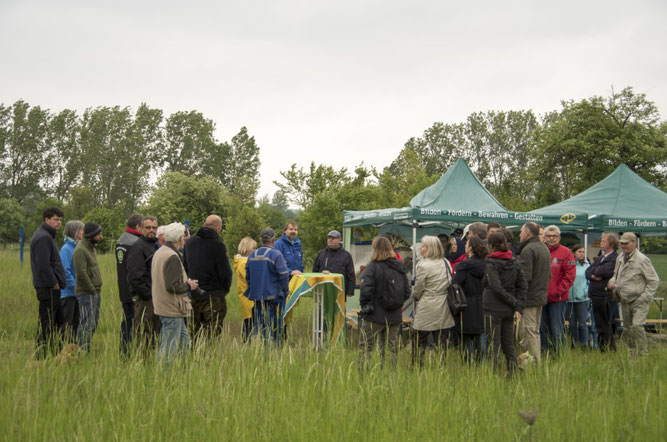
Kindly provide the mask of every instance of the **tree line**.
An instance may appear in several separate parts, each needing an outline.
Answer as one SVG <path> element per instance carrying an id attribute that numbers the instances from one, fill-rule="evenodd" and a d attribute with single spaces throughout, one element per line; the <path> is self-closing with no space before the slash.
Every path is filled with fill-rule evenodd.
<path id="1" fill-rule="evenodd" d="M 215 123 L 197 111 L 177 112 L 165 117 L 164 112 L 142 103 L 136 110 L 122 106 L 88 108 L 81 114 L 71 110 L 55 112 L 20 101 L 0 108 L 0 234 L 5 242 L 17 240 L 18 225 L 25 224 L 29 235 L 40 222 L 41 209 L 50 203 L 65 206 L 67 218 L 99 222 L 108 234 L 103 250 L 121 233 L 123 221 L 132 211 L 155 215 L 163 223 L 189 220 L 194 229 L 201 225 L 206 215 L 215 212 L 225 219 L 224 238 L 231 253 L 242 236 L 255 236 L 266 224 L 280 231 L 286 219 L 298 219 L 307 259 L 326 243 L 326 231 L 342 228 L 342 211 L 406 206 L 414 195 L 437 180 L 458 157 L 464 158 L 478 178 L 501 203 L 513 210 L 528 210 L 554 203 L 582 191 L 612 172 L 622 162 L 653 184 L 664 189 L 667 184 L 667 122 L 662 121 L 656 105 L 629 87 L 605 97 L 595 96 L 578 101 L 562 101 L 561 109 L 538 116 L 531 110 L 475 112 L 459 123 L 436 122 L 419 136 L 411 137 L 391 164 L 381 170 L 363 163 L 350 170 L 313 162 L 306 168 L 294 164 L 280 175 L 275 195 L 258 198 L 260 154 L 256 141 L 244 126 L 230 141 L 219 142 L 214 135 Z"/>

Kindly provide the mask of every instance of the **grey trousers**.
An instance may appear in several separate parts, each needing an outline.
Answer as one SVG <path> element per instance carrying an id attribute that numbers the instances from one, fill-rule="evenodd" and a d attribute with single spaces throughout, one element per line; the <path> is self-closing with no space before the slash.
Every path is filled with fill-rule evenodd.
<path id="1" fill-rule="evenodd" d="M 374 345 L 378 345 L 380 350 L 381 360 L 382 365 L 384 365 L 385 357 L 385 346 L 389 347 L 390 357 L 390 362 L 392 366 L 396 366 L 397 362 L 398 338 L 401 324 L 391 325 L 375 323 L 362 319 L 360 327 L 358 365 L 360 370 L 369 369 Z"/>
<path id="2" fill-rule="evenodd" d="M 623 318 L 623 324 L 628 336 L 628 343 L 632 352 L 637 351 L 640 356 L 648 356 L 648 343 L 644 326 L 652 298 L 650 295 L 643 294 L 630 303 L 622 302 L 621 306 Z"/>

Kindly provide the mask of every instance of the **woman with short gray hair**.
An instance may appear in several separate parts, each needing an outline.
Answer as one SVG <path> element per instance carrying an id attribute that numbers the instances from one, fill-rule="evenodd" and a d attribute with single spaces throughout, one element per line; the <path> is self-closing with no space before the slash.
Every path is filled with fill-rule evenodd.
<path id="1" fill-rule="evenodd" d="M 185 226 L 180 223 L 173 223 L 163 227 L 165 244 L 157 250 L 153 256 L 151 269 L 152 281 L 152 296 L 155 314 L 160 316 L 161 324 L 161 339 L 159 351 L 159 357 L 166 365 L 170 364 L 173 356 L 179 354 L 184 355 L 190 345 L 190 338 L 184 319 L 189 316 L 192 310 L 188 292 L 198 287 L 198 282 L 188 278 L 183 265 L 182 256 L 179 250 L 183 247 L 185 240 Z"/>
<path id="2" fill-rule="evenodd" d="M 64 230 L 64 242 L 59 254 L 66 274 L 67 280 L 67 286 L 61 289 L 61 303 L 63 311 L 64 332 L 65 342 L 71 343 L 75 343 L 80 319 L 79 307 L 77 298 L 74 291 L 76 280 L 72 255 L 77 244 L 83 235 L 84 226 L 83 222 L 76 220 L 71 220 L 66 223 Z"/>

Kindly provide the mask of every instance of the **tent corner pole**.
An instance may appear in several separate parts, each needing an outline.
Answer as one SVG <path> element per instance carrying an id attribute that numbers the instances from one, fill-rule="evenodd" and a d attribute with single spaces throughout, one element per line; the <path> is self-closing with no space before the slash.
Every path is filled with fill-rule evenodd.
<path id="1" fill-rule="evenodd" d="M 413 251 L 412 260 L 412 276 L 414 279 L 416 272 L 416 262 L 417 254 L 416 243 L 417 243 L 416 239 L 417 237 L 416 230 L 418 226 L 417 220 L 413 219 L 412 224 L 412 247 Z"/>

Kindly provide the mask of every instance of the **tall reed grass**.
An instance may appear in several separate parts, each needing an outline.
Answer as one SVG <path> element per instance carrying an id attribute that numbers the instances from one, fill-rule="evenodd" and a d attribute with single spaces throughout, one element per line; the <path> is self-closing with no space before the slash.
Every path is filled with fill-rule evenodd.
<path id="1" fill-rule="evenodd" d="M 19 266 L 17 254 L 0 252 L 0 275 L 5 287 L 0 293 L 0 440 L 464 440 L 525 440 L 529 429 L 518 415 L 518 410 L 539 409 L 539 416 L 533 428 L 534 440 L 666 440 L 665 375 L 667 348 L 654 346 L 646 359 L 631 359 L 623 345 L 614 355 L 568 349 L 560 359 L 548 359 L 512 379 L 493 373 L 488 365 L 468 367 L 451 351 L 443 367 L 434 355 L 422 371 L 412 369 L 409 349 L 401 350 L 398 368 L 381 367 L 377 356 L 369 373 L 358 374 L 353 342 L 320 353 L 309 349 L 309 304 L 300 305 L 290 332 L 290 344 L 282 349 L 266 349 L 259 340 L 247 346 L 240 342 L 240 310 L 236 297 L 228 295 L 229 310 L 223 337 L 214 341 L 199 341 L 188 357 L 165 370 L 153 357 L 137 355 L 122 361 L 118 351 L 121 314 L 112 255 L 100 257 L 104 280 L 101 322 L 93 341 L 91 354 L 60 365 L 53 358 L 36 364 L 32 356 L 37 319 L 37 303 L 31 284 L 29 265 Z"/>

